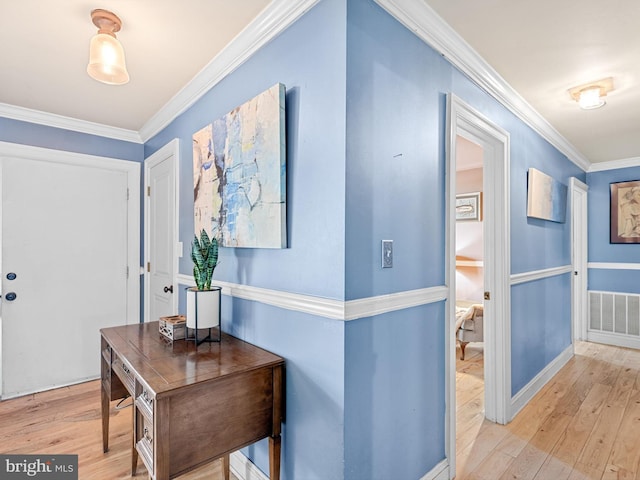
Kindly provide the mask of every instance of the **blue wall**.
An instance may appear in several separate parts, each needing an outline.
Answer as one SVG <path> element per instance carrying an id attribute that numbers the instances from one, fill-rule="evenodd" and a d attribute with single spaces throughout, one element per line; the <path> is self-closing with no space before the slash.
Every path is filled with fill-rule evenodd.
<path id="1" fill-rule="evenodd" d="M 419 479 L 445 457 L 444 427 L 445 403 L 444 387 L 445 357 L 444 353 L 445 303 L 441 302 L 373 317 L 360 319 L 348 322 L 345 335 L 345 479 Z"/>
<path id="2" fill-rule="evenodd" d="M 607 263 L 640 263 L 640 244 L 610 244 L 610 183 L 640 180 L 640 167 L 625 168 L 589 173 L 587 177 L 588 191 L 588 256 L 589 262 Z M 592 290 L 640 294 L 640 270 L 597 269 L 589 268 L 588 289 Z"/>
<path id="3" fill-rule="evenodd" d="M 346 296 L 348 300 L 435 286 L 444 284 L 445 269 L 443 253 L 445 249 L 444 196 L 444 170 L 445 95 L 451 88 L 451 65 L 371 1 L 356 0 L 348 2 L 347 133 L 347 175 Z M 390 269 L 381 269 L 381 239 L 392 239 L 394 243 L 394 266 Z"/>
<path id="4" fill-rule="evenodd" d="M 446 94 L 452 92 L 510 134 L 511 158 L 511 273 L 523 273 L 570 264 L 570 225 L 529 219 L 526 215 L 527 170 L 534 166 L 567 185 L 571 176 L 586 180 L 582 170 L 370 0 L 348 1 L 347 60 L 346 296 L 347 300 L 444 285 L 445 219 L 445 188 Z M 401 401 L 394 392 L 410 392 L 413 399 L 443 419 L 444 377 L 444 349 L 436 347 L 444 334 L 444 317 L 435 305 L 422 309 L 410 309 L 347 323 L 345 337 L 345 478 L 388 478 L 393 468 L 406 468 L 396 474 L 402 478 L 415 478 L 428 471 L 444 457 L 444 430 Z M 571 344 L 570 274 L 513 286 L 512 298 L 512 394 L 517 392 Z M 380 268 L 381 239 L 394 239 L 394 268 Z M 409 424 L 429 434 L 417 439 Z M 428 391 L 420 388 L 425 377 L 431 381 Z M 403 446 L 389 456 L 390 444 Z M 422 452 L 419 460 L 414 457 L 416 451 Z"/>
<path id="5" fill-rule="evenodd" d="M 511 319 L 512 323 L 512 396 L 519 391 L 547 365 L 565 350 L 571 343 L 571 273 L 566 274 L 513 286 L 511 299 L 512 303 Z"/>
<path id="6" fill-rule="evenodd" d="M 128 142 L 82 133 L 0 117 L 0 141 L 52 149 L 139 162 L 143 162 L 143 144 Z"/>
<path id="7" fill-rule="evenodd" d="M 532 167 L 541 170 L 567 186 L 572 175 L 585 183 L 587 175 L 565 156 L 514 115 L 482 92 L 465 76 L 454 70 L 453 83 L 453 92 L 510 134 L 510 198 L 511 274 L 525 273 L 550 268 L 571 265 L 570 221 L 563 224 L 528 218 L 526 214 L 527 196 L 527 170 Z M 513 395 L 530 382 L 546 365 L 571 344 L 571 336 L 566 334 L 571 329 L 571 314 L 565 307 L 570 301 L 571 278 L 568 274 L 513 286 L 511 302 L 511 379 Z M 550 317 L 541 321 L 539 309 L 531 309 L 531 302 L 537 299 L 546 301 L 559 309 Z M 530 332 L 535 329 L 535 341 L 540 349 L 532 349 L 522 332 Z M 546 324 L 547 320 L 553 322 L 553 328 Z"/>
<path id="8" fill-rule="evenodd" d="M 189 246 L 193 233 L 192 134 L 278 82 L 286 85 L 287 151 L 287 224 L 289 248 L 281 250 L 222 248 L 220 254 L 220 264 L 214 276 L 227 281 L 261 287 L 338 299 L 344 299 L 344 271 L 345 113 L 346 25 L 344 1 L 338 0 L 324 0 L 207 93 L 193 106 L 145 145 L 145 158 L 176 137 L 181 138 L 180 199 L 180 240 Z M 184 255 L 179 264 L 180 273 L 191 274 L 192 264 L 189 255 Z"/>
<path id="9" fill-rule="evenodd" d="M 295 96 L 287 98 L 289 119 L 293 101 L 296 118 L 289 125 L 289 169 L 289 228 L 294 230 L 288 251 L 235 250 L 222 253 L 245 259 L 253 274 L 245 278 L 237 275 L 237 268 L 219 270 L 215 275 L 224 280 L 348 300 L 444 284 L 444 190 L 445 95 L 452 91 L 511 134 L 512 222 L 512 272 L 517 273 L 570 264 L 569 225 L 526 219 L 526 173 L 529 166 L 538 168 L 567 184 L 571 175 L 586 179 L 582 171 L 370 0 L 349 0 L 345 27 L 344 1 L 325 1 L 256 55 L 222 83 L 147 146 L 147 155 L 178 135 L 187 145 L 193 131 L 275 82 L 282 81 Z M 444 305 L 437 303 L 337 325 L 332 341 L 343 342 L 343 359 L 323 359 L 323 365 L 344 375 L 322 385 L 317 362 L 308 358 L 300 373 L 314 389 L 343 389 L 343 404 L 320 397 L 304 408 L 297 398 L 298 381 L 287 376 L 288 399 L 295 407 L 327 420 L 315 435 L 318 442 L 343 421 L 343 457 L 325 443 L 314 446 L 327 454 L 320 464 L 306 464 L 290 454 L 306 448 L 290 436 L 301 427 L 287 418 L 285 449 L 285 473 L 301 467 L 313 478 L 342 478 L 339 473 L 342 464 L 344 479 L 401 477 L 413 479 L 425 474 L 444 457 Z M 513 311 L 512 382 L 514 394 L 570 344 L 570 311 L 565 307 L 571 280 L 569 274 L 514 287 Z M 260 308 L 245 317 L 227 317 L 223 324 L 239 335 L 285 356 L 295 369 L 298 365 L 289 356 L 290 344 L 298 341 L 281 321 L 259 317 Z M 335 229 L 334 258 L 313 258 L 313 248 L 323 244 L 324 236 L 301 236 L 297 233 L 323 223 L 328 236 Z M 297 336 L 304 345 L 313 345 L 315 323 L 333 327 L 335 322 L 311 317 Z M 380 269 L 380 240 L 394 239 L 394 269 Z M 181 239 L 191 235 L 191 198 L 181 196 Z M 327 145 L 321 152 L 309 152 L 321 165 L 303 164 L 301 146 L 321 140 Z M 254 335 L 253 329 L 265 321 L 288 342 Z M 328 188 L 335 197 L 331 205 L 313 201 L 312 192 Z M 180 188 L 190 196 L 190 150 L 185 149 L 183 161 L 187 176 Z M 266 450 L 263 445 L 247 452 L 264 469 Z M 290 65 L 282 60 L 282 52 L 293 47 L 296 54 L 303 44 L 302 52 Z M 253 89 L 257 66 L 264 67 L 265 83 Z M 347 84 L 327 78 L 326 70 L 342 71 Z M 307 128 L 306 124 L 336 126 L 319 132 Z M 327 208 L 344 216 L 327 221 Z M 251 328 L 235 331 L 235 322 L 246 322 Z M 292 83 L 288 77 L 298 78 L 302 72 L 311 76 Z M 234 99 L 218 108 L 216 98 Z M 334 51 L 325 66 L 324 48 Z M 546 308 L 531 308 L 542 297 Z M 269 265 L 274 257 L 280 261 L 277 270 Z M 322 183 L 326 175 L 339 180 Z M 317 98 L 312 107 L 303 100 Z M 206 120 L 199 117 L 203 109 L 208 112 Z M 333 155 L 324 155 L 334 145 Z M 307 316 L 287 313 L 294 318 Z"/>
<path id="10" fill-rule="evenodd" d="M 445 274 L 445 191 L 444 170 L 445 95 L 451 85 L 451 65 L 370 0 L 350 0 L 348 4 L 347 57 L 346 266 L 346 298 L 350 300 L 443 285 Z M 420 478 L 444 458 L 445 372 L 444 338 L 445 326 L 444 302 L 347 322 L 345 339 L 345 479 Z M 381 269 L 381 239 L 394 240 L 394 266 L 389 269 Z"/>
<path id="11" fill-rule="evenodd" d="M 239 67 L 145 145 L 145 157 L 150 155 L 176 137 L 180 139 L 180 240 L 185 244 L 185 255 L 179 263 L 180 273 L 192 275 L 192 263 L 188 254 L 193 231 L 192 134 L 278 82 L 286 85 L 287 213 L 288 249 L 221 248 L 214 279 L 247 285 L 340 300 L 344 299 L 345 176 L 346 42 L 346 6 L 343 0 L 324 0 Z M 344 474 L 344 322 L 276 308 L 250 301 L 224 297 L 222 311 L 222 329 L 286 358 L 286 419 L 283 427 L 282 479 L 342 479 Z M 265 440 L 243 451 L 263 471 L 268 472 L 268 445 Z M 185 309 L 182 298 L 180 309 Z"/>

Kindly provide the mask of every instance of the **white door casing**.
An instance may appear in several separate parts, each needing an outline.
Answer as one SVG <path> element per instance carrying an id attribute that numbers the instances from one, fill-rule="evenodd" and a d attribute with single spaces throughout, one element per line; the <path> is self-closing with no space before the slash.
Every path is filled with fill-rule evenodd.
<path id="1" fill-rule="evenodd" d="M 139 164 L 117 160 L 0 142 L 0 178 L 2 205 L 1 215 L 2 299 L 0 319 L 1 345 L 2 399 L 97 378 L 100 371 L 99 328 L 139 321 L 139 280 L 135 274 L 139 260 L 139 203 L 127 199 L 139 196 Z M 6 297 L 11 291 L 17 295 L 12 302 Z M 8 273 L 16 273 L 15 280 L 9 280 Z"/>
<path id="2" fill-rule="evenodd" d="M 588 238 L 588 201 L 588 186 L 573 176 L 570 180 L 571 230 L 571 247 L 573 271 L 572 284 L 572 320 L 573 340 L 587 340 L 587 314 L 588 310 L 587 287 Z"/>
<path id="3" fill-rule="evenodd" d="M 464 103 L 452 93 L 447 98 L 447 138 L 446 147 L 447 202 L 446 283 L 449 289 L 448 300 L 448 320 L 445 335 L 446 372 L 445 377 L 446 401 L 446 420 L 445 448 L 449 466 L 449 476 L 454 479 L 456 471 L 456 395 L 455 376 L 456 372 L 455 315 L 455 247 L 456 137 L 459 135 L 481 146 L 483 154 L 484 251 L 485 289 L 490 295 L 490 300 L 484 300 L 485 318 L 491 320 L 484 322 L 484 347 L 485 418 L 505 425 L 510 419 L 511 390 L 510 337 L 510 218 L 509 169 L 510 159 L 509 134 Z"/>
<path id="4" fill-rule="evenodd" d="M 145 277 L 144 285 L 145 321 L 152 321 L 164 316 L 177 314 L 178 296 L 176 277 L 178 270 L 178 257 L 182 255 L 178 247 L 178 221 L 177 214 L 179 150 L 179 139 L 174 139 L 145 160 Z"/>

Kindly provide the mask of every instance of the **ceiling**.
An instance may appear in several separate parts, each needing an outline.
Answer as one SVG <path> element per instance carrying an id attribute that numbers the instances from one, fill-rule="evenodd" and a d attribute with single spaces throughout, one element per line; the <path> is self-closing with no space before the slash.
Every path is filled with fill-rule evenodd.
<path id="1" fill-rule="evenodd" d="M 640 7 L 638 0 L 616 0 L 604 3 L 599 0 L 540 0 L 534 1 L 492 0 L 475 1 L 463 0 L 427 0 L 428 4 L 543 117 L 565 138 L 592 163 L 640 157 Z M 606 96 L 606 106 L 595 110 L 581 110 L 568 93 L 568 88 L 613 76 L 614 90 Z"/>
<path id="2" fill-rule="evenodd" d="M 0 102 L 59 115 L 137 131 L 187 84 L 252 20 L 269 4 L 271 0 L 242 0 L 242 9 L 238 8 L 238 0 L 188 0 L 188 4 L 174 0 L 67 0 L 55 2 L 48 0 L 5 1 L 0 12 Z M 125 49 L 127 67 L 131 80 L 126 85 L 110 86 L 97 82 L 86 74 L 90 39 L 98 31 L 91 21 L 90 12 L 97 8 L 111 10 L 122 20 L 122 30 L 116 34 Z"/>
<path id="3" fill-rule="evenodd" d="M 67 0 L 53 4 L 50 0 L 21 0 L 17 2 L 4 2 L 0 14 L 0 104 L 25 108 L 138 132 L 177 95 L 252 21 L 257 21 L 282 0 L 242 0 L 240 9 L 238 0 L 189 0 L 188 5 L 174 0 Z M 579 152 L 592 163 L 640 157 L 640 5 L 637 0 L 612 0 L 606 3 L 593 0 L 540 0 L 533 2 L 506 0 L 426 0 L 428 4 L 512 87 Z M 93 8 L 112 10 L 122 19 L 123 25 L 118 37 L 125 49 L 131 81 L 124 86 L 107 86 L 92 80 L 86 73 L 89 39 L 97 32 L 89 17 Z M 606 98 L 607 105 L 597 110 L 581 110 L 568 94 L 569 88 L 607 77 L 613 77 L 614 89 Z"/>

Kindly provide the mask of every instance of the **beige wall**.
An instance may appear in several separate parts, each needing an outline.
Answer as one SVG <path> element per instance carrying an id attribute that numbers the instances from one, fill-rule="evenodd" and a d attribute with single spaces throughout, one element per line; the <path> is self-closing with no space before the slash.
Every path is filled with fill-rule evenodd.
<path id="1" fill-rule="evenodd" d="M 471 262 L 478 263 L 483 261 L 483 221 L 457 221 L 456 226 L 456 258 L 458 264 L 456 268 L 456 299 L 481 303 L 483 298 L 483 281 L 484 271 L 482 266 L 462 266 L 459 262 Z M 481 166 L 474 168 L 456 171 L 456 193 L 482 192 L 483 186 L 483 170 Z M 458 166 L 482 165 L 482 148 L 463 139 L 459 139 L 458 157 L 457 162 Z"/>

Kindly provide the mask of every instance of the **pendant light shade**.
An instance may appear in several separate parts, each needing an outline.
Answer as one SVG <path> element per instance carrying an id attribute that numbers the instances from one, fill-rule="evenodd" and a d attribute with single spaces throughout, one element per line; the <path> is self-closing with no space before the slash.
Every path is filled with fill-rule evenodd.
<path id="1" fill-rule="evenodd" d="M 99 29 L 97 34 L 91 39 L 89 57 L 89 63 L 87 67 L 87 72 L 91 77 L 100 82 L 112 85 L 117 85 L 126 84 L 129 80 L 129 75 L 126 68 L 124 50 L 122 46 L 115 36 L 115 32 L 119 31 L 121 27 L 121 22 L 119 18 L 111 12 L 102 9 L 98 9 L 91 12 L 92 21 Z"/>

